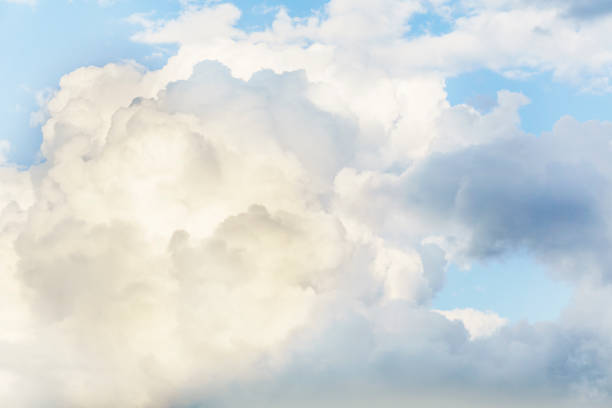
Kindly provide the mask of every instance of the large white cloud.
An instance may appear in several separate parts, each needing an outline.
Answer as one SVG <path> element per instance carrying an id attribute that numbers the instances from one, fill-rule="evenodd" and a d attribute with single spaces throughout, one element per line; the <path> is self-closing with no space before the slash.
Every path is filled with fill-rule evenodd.
<path id="1" fill-rule="evenodd" d="M 283 343 L 292 331 L 307 324 L 316 315 L 349 302 L 384 302 L 400 298 L 414 305 L 431 295 L 418 252 L 402 251 L 373 236 L 356 236 L 345 229 L 339 218 L 327 210 L 335 174 L 352 157 L 351 146 L 356 124 L 318 109 L 305 96 L 308 84 L 300 73 L 281 75 L 263 72 L 246 82 L 234 78 L 218 63 L 207 62 L 198 66 L 190 80 L 170 83 L 153 98 L 140 97 L 151 92 L 147 75 L 130 65 L 83 68 L 63 78 L 61 89 L 48 105 L 50 118 L 44 127 L 43 151 L 48 161 L 26 172 L 5 168 L 10 183 L 3 184 L 6 225 L 7 292 L 21 291 L 10 307 L 21 327 L 6 326 L 6 352 L 14 346 L 35 349 L 36 357 L 18 369 L 9 365 L 7 374 L 16 385 L 4 391 L 10 402 L 26 406 L 47 401 L 88 406 L 164 406 L 181 388 L 194 381 L 203 386 L 255 374 L 255 363 Z"/>
<path id="2" fill-rule="evenodd" d="M 527 32 L 539 24 L 566 24 L 548 10 L 530 8 L 509 13 L 487 6 L 500 24 L 483 25 L 484 14 L 464 18 L 449 36 L 408 41 L 406 20 L 427 5 L 408 1 L 353 2 L 333 0 L 323 14 L 295 21 L 282 10 L 269 30 L 247 34 L 234 27 L 240 11 L 232 5 L 190 6 L 174 21 L 154 21 L 132 17 L 145 26 L 135 39 L 147 42 L 179 42 L 180 49 L 164 68 L 153 72 L 131 63 L 81 68 L 63 77 L 58 91 L 48 103 L 41 150 L 47 161 L 27 170 L 0 166 L 0 264 L 2 268 L 0 346 L 0 400 L 11 406 L 163 407 L 172 406 L 391 406 L 414 404 L 425 406 L 606 406 L 612 391 L 609 309 L 609 125 L 562 119 L 552 132 L 539 138 L 521 131 L 517 109 L 529 101 L 521 94 L 500 91 L 496 108 L 484 115 L 466 105 L 449 107 L 444 90 L 444 74 L 489 61 L 501 70 L 520 52 L 528 67 L 560 70 L 565 53 L 544 54 L 493 40 L 519 19 Z M 443 284 L 446 261 L 465 262 L 506 253 L 526 248 L 561 277 L 578 284 L 574 299 L 558 323 L 506 324 L 502 317 L 480 311 L 432 311 L 427 305 Z M 572 58 L 573 79 L 582 78 L 587 62 Z M 602 76 L 608 64 L 604 57 L 591 72 Z M 473 44 L 471 36 L 491 38 L 492 43 Z M 578 41 L 589 41 L 594 32 L 586 31 Z M 449 67 L 435 62 L 443 56 Z M 452 50 L 457 41 L 467 47 Z"/>

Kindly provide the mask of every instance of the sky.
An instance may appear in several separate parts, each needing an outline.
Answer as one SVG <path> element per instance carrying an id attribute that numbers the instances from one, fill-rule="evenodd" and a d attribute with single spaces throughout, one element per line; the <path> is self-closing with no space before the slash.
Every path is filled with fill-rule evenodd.
<path id="1" fill-rule="evenodd" d="M 612 309 L 610 203 L 612 196 L 612 52 L 612 8 L 608 0 L 405 0 L 255 1 L 0 0 L 0 90 L 0 299 L 0 403 L 12 406 L 170 407 L 437 406 L 605 407 L 612 403 Z"/>

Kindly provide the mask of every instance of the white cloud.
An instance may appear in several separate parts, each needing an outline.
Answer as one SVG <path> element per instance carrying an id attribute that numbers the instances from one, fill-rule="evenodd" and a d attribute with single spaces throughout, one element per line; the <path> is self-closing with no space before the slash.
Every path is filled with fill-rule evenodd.
<path id="1" fill-rule="evenodd" d="M 341 45 L 354 58 L 377 60 L 379 67 L 396 74 L 410 71 L 443 73 L 453 75 L 483 67 L 514 76 L 518 73 L 552 72 L 557 80 L 567 81 L 585 90 L 598 92 L 610 90 L 609 80 L 612 63 L 608 51 L 611 45 L 608 40 L 611 14 L 603 14 L 601 18 L 580 25 L 565 16 L 563 2 L 541 2 L 536 5 L 519 0 L 461 2 L 453 6 L 461 16 L 452 21 L 452 31 L 442 35 L 425 35 L 415 38 L 403 38 L 402 34 L 407 30 L 407 21 L 414 14 L 426 10 L 426 5 L 419 1 L 388 0 L 373 2 L 347 2 L 336 0 L 326 6 L 325 13 L 306 18 L 291 18 L 284 10 L 280 11 L 270 29 L 262 33 L 256 32 L 247 37 L 234 31 L 231 36 L 243 46 L 222 49 L 218 38 L 213 52 L 211 40 L 197 22 L 207 18 L 208 8 L 190 8 L 177 19 L 165 22 L 146 22 L 147 29 L 133 38 L 139 41 L 151 43 L 175 42 L 190 46 L 190 53 L 198 53 L 201 57 L 213 56 L 237 71 L 247 63 L 241 58 L 239 67 L 229 59 L 234 50 L 256 45 L 261 49 L 265 43 L 276 43 L 277 60 L 273 61 L 267 58 L 249 62 L 256 70 L 262 68 L 287 69 L 289 48 L 294 62 L 297 55 L 304 52 L 289 46 L 297 44 L 310 44 L 310 58 L 316 58 L 323 45 Z M 204 26 L 227 24 L 223 30 L 230 30 L 232 15 L 227 5 L 227 16 L 215 19 Z M 310 73 L 316 62 L 302 66 Z M 225 7 L 218 5 L 213 12 L 218 13 Z"/>
<path id="2" fill-rule="evenodd" d="M 456 30 L 445 36 L 405 40 L 406 19 L 424 7 L 413 1 L 352 2 L 335 0 L 320 15 L 294 20 L 282 9 L 269 30 L 247 34 L 233 27 L 241 12 L 233 5 L 190 6 L 174 21 L 151 21 L 141 15 L 131 19 L 144 27 L 134 38 L 148 43 L 179 42 L 180 49 L 164 68 L 151 72 L 133 63 L 81 68 L 62 77 L 60 88 L 46 104 L 42 151 L 47 161 L 27 170 L 0 167 L 0 265 L 3 271 L 0 295 L 7 303 L 0 313 L 0 398 L 12 406 L 162 407 L 167 406 L 350 406 L 445 405 L 483 407 L 496 403 L 511 406 L 604 406 L 611 399 L 610 336 L 597 311 L 606 308 L 609 235 L 609 124 L 561 120 L 552 132 L 537 138 L 521 131 L 517 110 L 529 100 L 521 94 L 500 91 L 496 106 L 485 115 L 467 105 L 449 106 L 444 89 L 445 74 L 483 63 L 504 71 L 517 65 L 554 70 L 572 80 L 605 73 L 606 57 L 588 68 L 589 59 L 568 58 L 565 50 L 543 51 L 553 40 L 534 40 L 533 27 L 556 28 L 587 53 L 601 48 L 592 37 L 602 24 L 574 33 L 549 9 L 521 9 L 509 12 L 491 7 L 456 22 Z M 525 247 L 562 276 L 583 285 L 560 322 L 544 324 L 509 324 L 495 314 L 472 310 L 432 311 L 427 306 L 443 284 L 446 259 L 461 261 L 507 253 Z M 518 41 L 531 41 L 535 48 L 526 50 Z M 521 20 L 518 32 L 509 28 Z"/>
<path id="3" fill-rule="evenodd" d="M 470 334 L 470 339 L 476 339 L 493 335 L 498 329 L 504 326 L 509 322 L 505 319 L 492 312 L 484 312 L 469 308 L 465 309 L 441 310 L 436 311 L 451 321 L 459 321 L 463 324 Z"/>
<path id="4" fill-rule="evenodd" d="M 47 105 L 50 118 L 43 127 L 45 163 L 19 174 L 33 179 L 36 199 L 13 208 L 17 191 L 7 190 L 6 211 L 28 212 L 11 221 L 11 234 L 6 235 L 7 268 L 11 271 L 7 291 L 19 286 L 25 298 L 15 300 L 13 313 L 26 328 L 17 344 L 38 349 L 37 361 L 54 368 L 68 355 L 71 362 L 63 370 L 41 371 L 41 381 L 29 386 L 29 370 L 38 370 L 35 362 L 9 374 L 17 385 L 4 394 L 12 403 L 26 405 L 57 398 L 62 404 L 153 406 L 174 397 L 180 388 L 200 377 L 203 384 L 254 375 L 252 364 L 286 341 L 291 332 L 306 325 L 329 301 L 369 299 L 377 303 L 401 298 L 415 305 L 429 294 L 419 255 L 396 250 L 374 237 L 352 237 L 335 215 L 326 211 L 320 197 L 331 194 L 333 177 L 342 163 L 351 158 L 334 144 L 349 147 L 353 124 L 318 109 L 306 98 L 304 75 L 260 73 L 247 82 L 232 78 L 223 66 L 209 62 L 198 66 L 190 80 L 168 84 L 153 98 L 138 96 L 156 94 L 156 73 L 146 73 L 131 65 L 82 68 L 62 78 L 61 88 Z M 53 354 L 38 348 L 41 337 L 50 338 Z M 121 348 L 115 348 L 110 332 L 121 336 Z M 116 388 L 113 378 L 135 386 Z M 3 335 L 13 339 L 15 329 L 7 327 Z M 47 381 L 60 384 L 53 392 L 46 388 Z M 23 386 L 37 390 L 25 396 Z M 100 373 L 112 369 L 113 377 Z M 218 370 L 219 361 L 227 368 Z"/>
<path id="5" fill-rule="evenodd" d="M 239 18 L 241 14 L 240 10 L 231 4 L 220 4 L 212 7 L 187 8 L 177 20 L 151 22 L 147 22 L 143 17 L 135 16 L 130 20 L 134 23 L 147 23 L 146 31 L 135 34 L 133 40 L 151 43 L 194 43 L 212 41 L 216 39 L 225 39 L 241 32 L 232 28 Z"/>

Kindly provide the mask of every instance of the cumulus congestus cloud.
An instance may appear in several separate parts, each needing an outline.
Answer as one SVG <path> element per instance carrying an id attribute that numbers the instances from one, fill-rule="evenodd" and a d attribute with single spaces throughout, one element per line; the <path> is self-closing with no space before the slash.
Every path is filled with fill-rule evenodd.
<path id="1" fill-rule="evenodd" d="M 607 406 L 612 390 L 610 304 L 610 124 L 562 118 L 552 131 L 539 137 L 521 131 L 518 109 L 529 102 L 522 94 L 500 91 L 496 106 L 485 115 L 466 105 L 449 106 L 444 87 L 445 75 L 462 69 L 463 61 L 450 51 L 447 66 L 429 69 L 454 37 L 408 41 L 404 36 L 406 19 L 423 9 L 421 2 L 377 1 L 373 18 L 370 3 L 333 0 L 323 14 L 294 20 L 282 9 L 269 30 L 246 33 L 234 27 L 240 12 L 232 5 L 190 6 L 174 21 L 151 21 L 139 15 L 131 18 L 145 27 L 134 40 L 152 43 L 176 42 L 181 46 L 165 67 L 151 72 L 130 62 L 81 68 L 64 76 L 46 107 L 49 117 L 43 126 L 42 163 L 25 170 L 0 166 L 0 296 L 4 301 L 0 313 L 0 399 L 8 405 L 22 407 L 244 407 L 369 406 L 546 407 Z M 524 249 L 577 288 L 571 303 L 557 323 L 511 323 L 491 312 L 468 309 L 448 311 L 431 310 L 430 302 L 443 285 L 445 264 L 492 258 Z M 526 62 L 531 68 L 554 64 L 563 56 L 546 54 Z M 511 45 L 492 56 L 503 70 L 515 51 Z M 572 79 L 592 83 L 580 67 L 564 72 Z M 432 52 L 419 59 L 420 41 L 433 41 Z M 607 68 L 604 59 L 588 73 L 597 76 Z M 469 31 L 474 18 L 456 29 Z M 543 19 L 546 11 L 525 9 Z M 482 58 L 475 50 L 470 64 Z"/>

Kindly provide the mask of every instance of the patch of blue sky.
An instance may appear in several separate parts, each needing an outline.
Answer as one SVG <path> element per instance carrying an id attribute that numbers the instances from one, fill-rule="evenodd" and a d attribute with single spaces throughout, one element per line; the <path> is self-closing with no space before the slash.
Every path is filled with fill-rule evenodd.
<path id="1" fill-rule="evenodd" d="M 446 88 L 449 102 L 453 105 L 464 103 L 472 105 L 482 112 L 488 111 L 496 104 L 496 92 L 503 89 L 522 93 L 530 99 L 531 103 L 520 110 L 522 128 L 526 131 L 538 135 L 542 132 L 551 130 L 553 126 L 562 116 L 570 115 L 580 121 L 595 120 L 607 121 L 612 120 L 612 94 L 608 93 L 599 94 L 582 92 L 573 85 L 554 80 L 551 73 L 538 73 L 524 79 L 511 79 L 487 69 L 482 69 L 447 79 Z"/>
<path id="2" fill-rule="evenodd" d="M 406 38 L 416 38 L 424 35 L 437 36 L 445 34 L 451 31 L 453 26 L 452 21 L 432 11 L 428 11 L 423 13 L 418 13 L 414 15 L 409 19 L 408 24 L 410 28 L 408 32 L 405 35 Z"/>
<path id="3" fill-rule="evenodd" d="M 426 3 L 424 11 L 416 13 L 407 21 L 409 29 L 403 37 L 410 39 L 426 35 L 433 36 L 440 36 L 448 33 L 452 31 L 456 19 L 467 15 L 468 10 L 465 9 L 460 0 L 451 0 L 442 5 L 436 7 L 431 4 Z"/>
<path id="4" fill-rule="evenodd" d="M 445 285 L 433 300 L 432 306 L 437 309 L 446 310 L 458 308 L 470 308 L 486 311 L 492 311 L 513 322 L 526 320 L 530 322 L 553 321 L 557 319 L 560 313 L 569 301 L 572 294 L 571 286 L 564 282 L 552 279 L 543 266 L 524 253 L 519 253 L 505 258 L 472 265 L 469 270 L 462 270 L 452 264 L 447 272 Z"/>
<path id="5" fill-rule="evenodd" d="M 265 0 L 261 1 L 247 0 L 232 0 L 230 2 L 238 7 L 242 12 L 238 25 L 242 29 L 248 32 L 261 30 L 271 26 L 276 14 L 282 6 L 286 9 L 291 17 L 295 17 L 302 18 L 310 16 L 316 13 L 324 13 L 324 7 L 328 0 L 311 0 L 307 1 L 299 0 L 291 0 L 273 1 Z"/>

